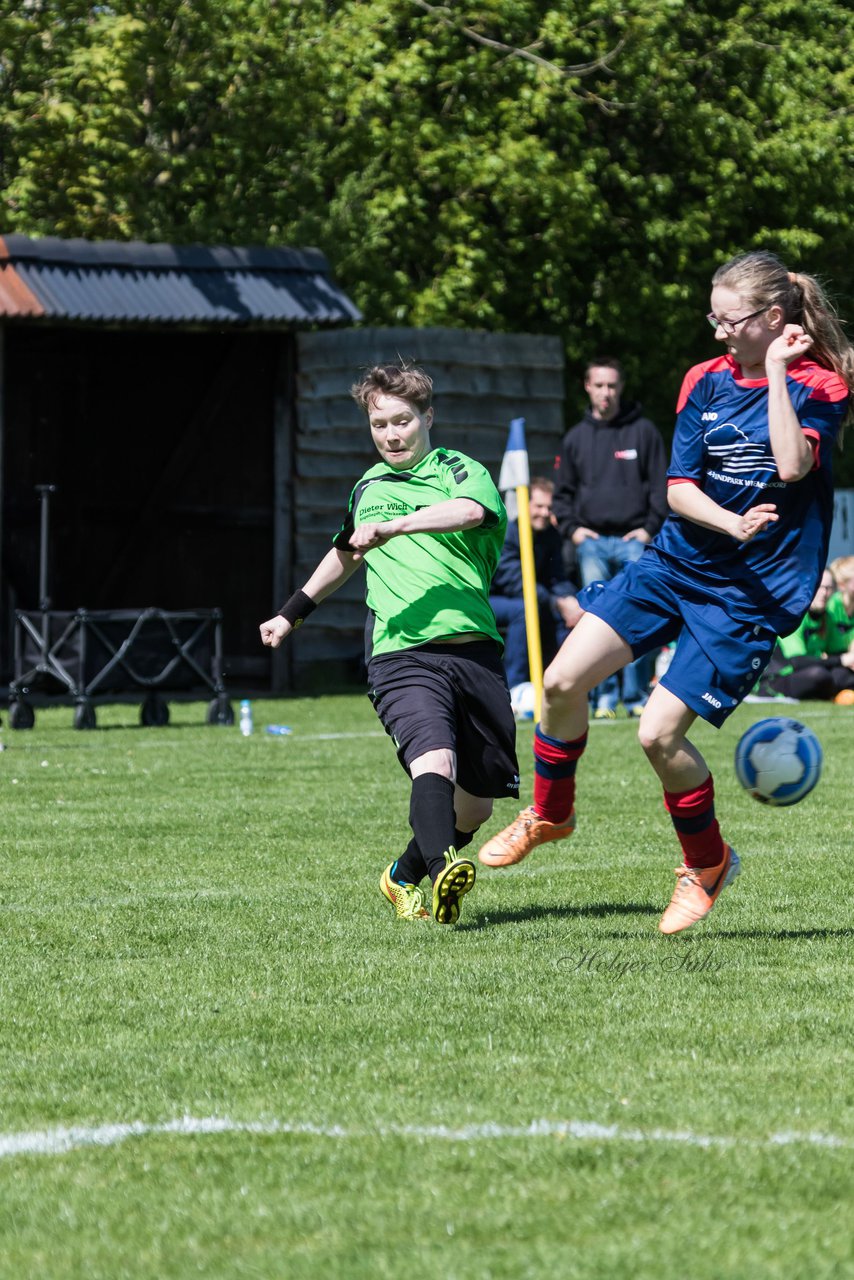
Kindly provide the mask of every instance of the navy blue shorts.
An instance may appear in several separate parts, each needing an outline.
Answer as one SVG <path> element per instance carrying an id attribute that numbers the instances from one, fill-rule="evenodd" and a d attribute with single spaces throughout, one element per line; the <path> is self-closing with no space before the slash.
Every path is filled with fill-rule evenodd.
<path id="1" fill-rule="evenodd" d="M 369 696 L 383 725 L 396 744 L 399 761 L 408 772 L 411 762 L 430 750 L 451 749 L 457 756 L 457 784 L 471 795 L 484 798 L 518 797 L 520 779 L 515 747 L 516 726 L 498 646 L 485 640 L 462 644 L 434 644 L 372 658 L 368 665 Z"/>
<path id="2" fill-rule="evenodd" d="M 662 685 L 709 723 L 719 728 L 755 684 L 770 659 L 776 639 L 775 633 L 763 626 L 732 619 L 721 602 L 698 585 L 692 589 L 670 571 L 666 561 L 653 554 L 644 554 L 639 561 L 628 566 L 607 583 L 594 584 L 580 593 L 579 603 L 589 612 L 607 622 L 631 647 L 635 658 L 676 641 L 676 647 L 669 667 L 661 680 Z"/>

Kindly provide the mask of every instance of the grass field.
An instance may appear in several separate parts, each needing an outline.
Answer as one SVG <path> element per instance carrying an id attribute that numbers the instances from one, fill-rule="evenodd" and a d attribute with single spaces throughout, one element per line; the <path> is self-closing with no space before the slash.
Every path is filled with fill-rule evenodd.
<path id="1" fill-rule="evenodd" d="M 40 711 L 32 732 L 4 731 L 0 775 L 5 850 L 0 908 L 0 1277 L 108 1280 L 143 1277 L 521 1278 L 854 1277 L 854 1039 L 851 884 L 854 807 L 854 709 L 806 704 L 793 709 L 823 740 L 826 772 L 816 792 L 795 809 L 768 811 L 736 788 L 731 759 L 738 733 L 769 709 L 744 706 L 721 733 L 699 725 L 694 737 L 714 767 L 722 828 L 742 856 L 744 874 L 693 934 L 665 940 L 655 926 L 672 890 L 677 847 L 658 790 L 628 721 L 595 726 L 579 774 L 578 834 L 507 872 L 482 871 L 457 928 L 399 923 L 376 889 L 381 870 L 406 842 L 408 789 L 364 695 L 255 703 L 256 735 L 205 726 L 203 704 L 173 705 L 169 728 L 139 729 L 135 707 L 100 708 L 98 730 L 75 733 L 68 708 Z M 530 797 L 530 725 L 519 729 L 524 799 Z M 517 806 L 503 800 L 484 835 L 509 822 Z M 269 721 L 292 724 L 292 737 L 265 736 Z"/>

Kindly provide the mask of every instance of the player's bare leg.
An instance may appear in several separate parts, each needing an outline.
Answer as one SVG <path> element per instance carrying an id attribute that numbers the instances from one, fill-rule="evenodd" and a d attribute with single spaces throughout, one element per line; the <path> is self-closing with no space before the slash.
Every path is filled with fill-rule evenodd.
<path id="1" fill-rule="evenodd" d="M 468 843 L 475 832 L 491 816 L 493 809 L 493 799 L 484 797 L 474 796 L 458 785 L 455 790 L 454 801 L 456 827 L 458 832 L 469 838 L 464 841 L 457 840 L 458 849 Z"/>
<path id="2" fill-rule="evenodd" d="M 673 896 L 659 923 L 659 929 L 666 934 L 681 932 L 706 916 L 715 904 L 720 893 L 740 872 L 740 861 L 734 850 L 722 840 L 715 815 L 713 781 L 703 757 L 685 735 L 698 714 L 660 683 L 653 691 L 641 717 L 638 736 L 644 751 L 662 783 L 665 803 L 683 850 L 683 864 L 676 869 L 677 883 Z"/>
<path id="3" fill-rule="evenodd" d="M 544 674 L 542 717 L 535 733 L 535 783 L 533 804 L 520 812 L 513 823 L 485 844 L 477 856 L 483 864 L 493 867 L 506 867 L 519 862 L 541 843 L 568 837 L 574 829 L 575 766 L 585 747 L 588 722 L 588 696 L 590 689 L 626 665 L 634 657 L 631 648 L 608 623 L 587 612 L 582 617 Z"/>
<path id="4" fill-rule="evenodd" d="M 591 689 L 632 661 L 634 656 L 630 646 L 609 625 L 593 614 L 584 613 L 544 674 L 543 701 L 540 725 L 548 736 L 571 742 L 584 734 L 588 723 L 588 695 Z"/>
<path id="5" fill-rule="evenodd" d="M 698 714 L 662 685 L 658 684 L 653 690 L 639 720 L 638 737 L 644 752 L 666 791 L 682 791 L 701 785 L 710 772 L 699 750 L 685 737 Z"/>

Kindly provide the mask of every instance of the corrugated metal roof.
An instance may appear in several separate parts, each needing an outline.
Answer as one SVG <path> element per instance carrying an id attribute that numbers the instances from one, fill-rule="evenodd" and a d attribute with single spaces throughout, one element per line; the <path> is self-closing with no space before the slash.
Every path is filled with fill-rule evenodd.
<path id="1" fill-rule="evenodd" d="M 35 239 L 15 234 L 0 237 L 0 316 L 31 319 L 48 318 L 87 322 L 266 325 L 288 328 L 348 324 L 361 320 L 361 313 L 331 279 L 326 259 L 318 250 L 191 246 L 50 238 Z"/>

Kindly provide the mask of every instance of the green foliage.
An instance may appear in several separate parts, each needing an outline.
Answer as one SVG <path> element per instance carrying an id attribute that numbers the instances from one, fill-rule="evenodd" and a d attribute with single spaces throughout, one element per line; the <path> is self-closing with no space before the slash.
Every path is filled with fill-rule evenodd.
<path id="1" fill-rule="evenodd" d="M 256 734 L 204 725 L 204 704 L 173 704 L 168 728 L 140 729 L 135 706 L 98 707 L 99 730 L 74 732 L 71 708 L 38 709 L 32 732 L 4 731 L 0 773 L 5 835 L 0 915 L 0 1060 L 4 1066 L 0 1134 L 0 1278 L 60 1280 L 249 1280 L 378 1280 L 684 1279 L 832 1280 L 853 1274 L 854 1011 L 847 995 L 851 977 L 852 709 L 808 703 L 797 709 L 825 746 L 825 773 L 816 792 L 790 811 L 759 806 L 736 785 L 731 760 L 737 735 L 768 708 L 743 706 L 720 733 L 699 722 L 691 734 L 713 767 L 720 823 L 741 854 L 745 871 L 693 935 L 663 939 L 655 924 L 673 886 L 677 842 L 631 722 L 594 726 L 579 771 L 579 826 L 571 841 L 544 846 L 516 869 L 480 873 L 457 928 L 399 922 L 377 889 L 381 869 L 408 839 L 407 782 L 365 695 L 255 703 Z M 33 1136 L 81 1126 L 68 1149 L 32 1154 Z M 525 798 L 531 793 L 531 729 L 519 730 Z M 220 1119 L 222 1132 L 179 1132 L 182 1117 Z M 509 820 L 517 804 L 501 800 L 484 836 Z M 259 731 L 267 721 L 291 724 L 293 736 L 274 739 Z M 119 1142 L 109 1128 L 136 1123 L 142 1131 Z"/>
<path id="2" fill-rule="evenodd" d="M 451 5 L 414 0 L 191 3 L 187 0 L 120 0 L 107 6 L 34 0 L 26 7 L 6 1 L 0 26 L 0 184 L 6 230 L 51 234 L 214 242 L 318 244 L 370 323 L 457 326 L 561 334 L 571 372 L 596 351 L 613 350 L 625 358 L 634 390 L 667 430 L 683 368 L 713 351 L 703 319 L 711 270 L 726 256 L 754 245 L 778 249 L 793 265 L 826 277 L 844 312 L 854 306 L 851 44 L 854 19 L 848 0 L 774 0 L 760 7 L 747 0 L 482 0 Z"/>
<path id="3" fill-rule="evenodd" d="M 141 6 L 131 1 L 108 6 L 35 4 L 0 25 L 3 102 L 0 119 L 5 144 L 0 175 L 8 229 L 34 234 L 242 243 L 280 242 L 288 237 L 271 216 L 275 205 L 302 205 L 308 179 L 297 159 L 304 123 L 314 112 L 310 41 L 302 27 L 310 5 L 291 7 L 251 0 L 232 0 L 226 5 L 157 0 Z"/>

